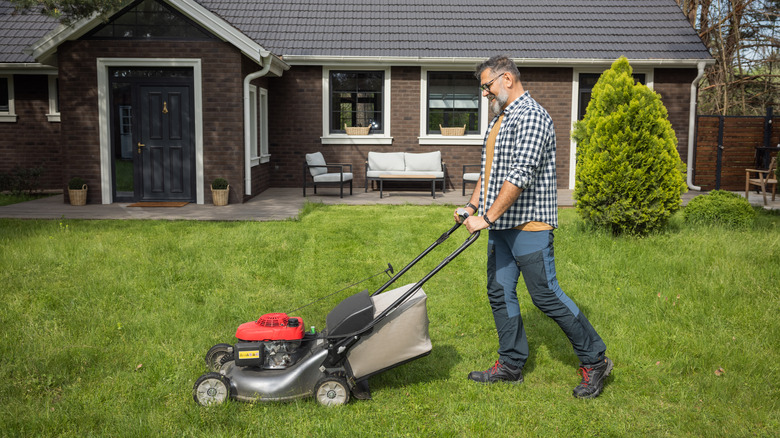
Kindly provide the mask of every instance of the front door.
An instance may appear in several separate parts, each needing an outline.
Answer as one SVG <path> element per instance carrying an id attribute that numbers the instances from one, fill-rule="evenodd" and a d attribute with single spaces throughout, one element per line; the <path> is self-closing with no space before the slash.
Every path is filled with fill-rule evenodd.
<path id="1" fill-rule="evenodd" d="M 114 199 L 119 202 L 152 201 L 195 201 L 195 149 L 194 145 L 193 88 L 191 69 L 173 68 L 114 68 L 110 70 L 111 83 L 112 133 L 114 157 L 113 172 Z"/>
<path id="2" fill-rule="evenodd" d="M 141 85 L 139 89 L 140 105 L 138 136 L 136 147 L 141 163 L 141 199 L 153 201 L 193 201 L 193 161 L 192 120 L 190 106 L 190 86 L 165 86 Z"/>

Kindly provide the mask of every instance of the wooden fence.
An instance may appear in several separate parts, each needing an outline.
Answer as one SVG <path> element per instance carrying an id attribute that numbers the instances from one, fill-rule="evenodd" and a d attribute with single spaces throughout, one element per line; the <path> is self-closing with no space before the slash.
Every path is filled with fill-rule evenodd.
<path id="1" fill-rule="evenodd" d="M 694 175 L 694 184 L 705 190 L 719 189 L 737 191 L 745 189 L 745 168 L 766 168 L 769 163 L 769 157 L 777 155 L 780 143 L 780 117 L 773 117 L 771 107 L 765 116 L 725 116 L 697 115 Z"/>

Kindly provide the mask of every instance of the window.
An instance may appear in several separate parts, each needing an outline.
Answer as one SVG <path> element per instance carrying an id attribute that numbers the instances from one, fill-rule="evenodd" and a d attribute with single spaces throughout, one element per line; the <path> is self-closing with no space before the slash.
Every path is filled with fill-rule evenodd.
<path id="1" fill-rule="evenodd" d="M 59 122 L 60 120 L 59 98 L 58 93 L 58 76 L 49 75 L 48 78 L 49 104 L 49 111 L 46 115 L 49 122 Z"/>
<path id="2" fill-rule="evenodd" d="M 251 164 L 254 166 L 262 163 L 266 163 L 270 161 L 270 156 L 268 148 L 268 97 L 267 90 L 251 85 L 249 90 L 250 146 Z"/>
<path id="3" fill-rule="evenodd" d="M 345 133 L 345 125 L 349 127 L 372 127 L 368 134 L 381 134 L 385 132 L 384 120 L 385 76 L 383 71 L 334 71 L 329 72 L 330 98 L 330 107 L 329 134 Z"/>
<path id="4" fill-rule="evenodd" d="M 440 127 L 459 127 L 466 126 L 466 134 L 480 134 L 480 92 L 472 72 L 443 72 L 429 71 L 427 79 L 427 134 L 440 134 Z"/>
<path id="5" fill-rule="evenodd" d="M 596 73 L 581 73 L 579 76 L 579 91 L 578 120 L 582 120 L 585 114 L 588 105 L 591 99 L 592 88 L 594 87 L 601 75 Z M 646 84 L 646 75 L 641 73 L 636 73 L 632 75 L 637 83 Z"/>
<path id="6" fill-rule="evenodd" d="M 7 76 L 0 76 L 0 122 L 16 122 L 16 117 L 14 103 L 14 93 L 13 78 L 12 74 Z"/>
<path id="7" fill-rule="evenodd" d="M 156 0 L 145 0 L 111 17 L 110 21 L 104 25 L 98 27 L 88 35 L 88 38 L 99 39 L 157 39 L 180 40 L 204 40 L 213 39 L 213 37 L 179 12 Z"/>

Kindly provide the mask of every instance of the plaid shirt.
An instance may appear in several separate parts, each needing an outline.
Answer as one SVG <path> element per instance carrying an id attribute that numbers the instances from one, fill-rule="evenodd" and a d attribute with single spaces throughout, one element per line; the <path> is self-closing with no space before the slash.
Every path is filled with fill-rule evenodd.
<path id="1" fill-rule="evenodd" d="M 496 141 L 487 195 L 483 186 L 480 190 L 480 204 L 482 212 L 487 212 L 497 197 L 503 182 L 507 181 L 523 189 L 517 200 L 504 214 L 494 221 L 493 230 L 509 229 L 530 221 L 541 221 L 557 229 L 557 189 L 555 160 L 556 146 L 556 139 L 552 120 L 547 111 L 526 92 L 503 110 L 504 117 Z M 483 144 L 481 165 L 483 182 L 486 160 L 486 150 L 487 138 L 500 113 L 490 122 Z"/>

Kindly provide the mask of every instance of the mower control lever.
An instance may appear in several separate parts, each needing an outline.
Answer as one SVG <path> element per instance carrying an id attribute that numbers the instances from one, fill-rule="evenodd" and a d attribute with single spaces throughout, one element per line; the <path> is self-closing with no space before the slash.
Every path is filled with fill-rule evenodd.
<path id="1" fill-rule="evenodd" d="M 470 216 L 467 210 L 466 209 L 461 207 L 456 210 L 457 215 L 459 216 L 461 224 L 464 221 Z"/>

